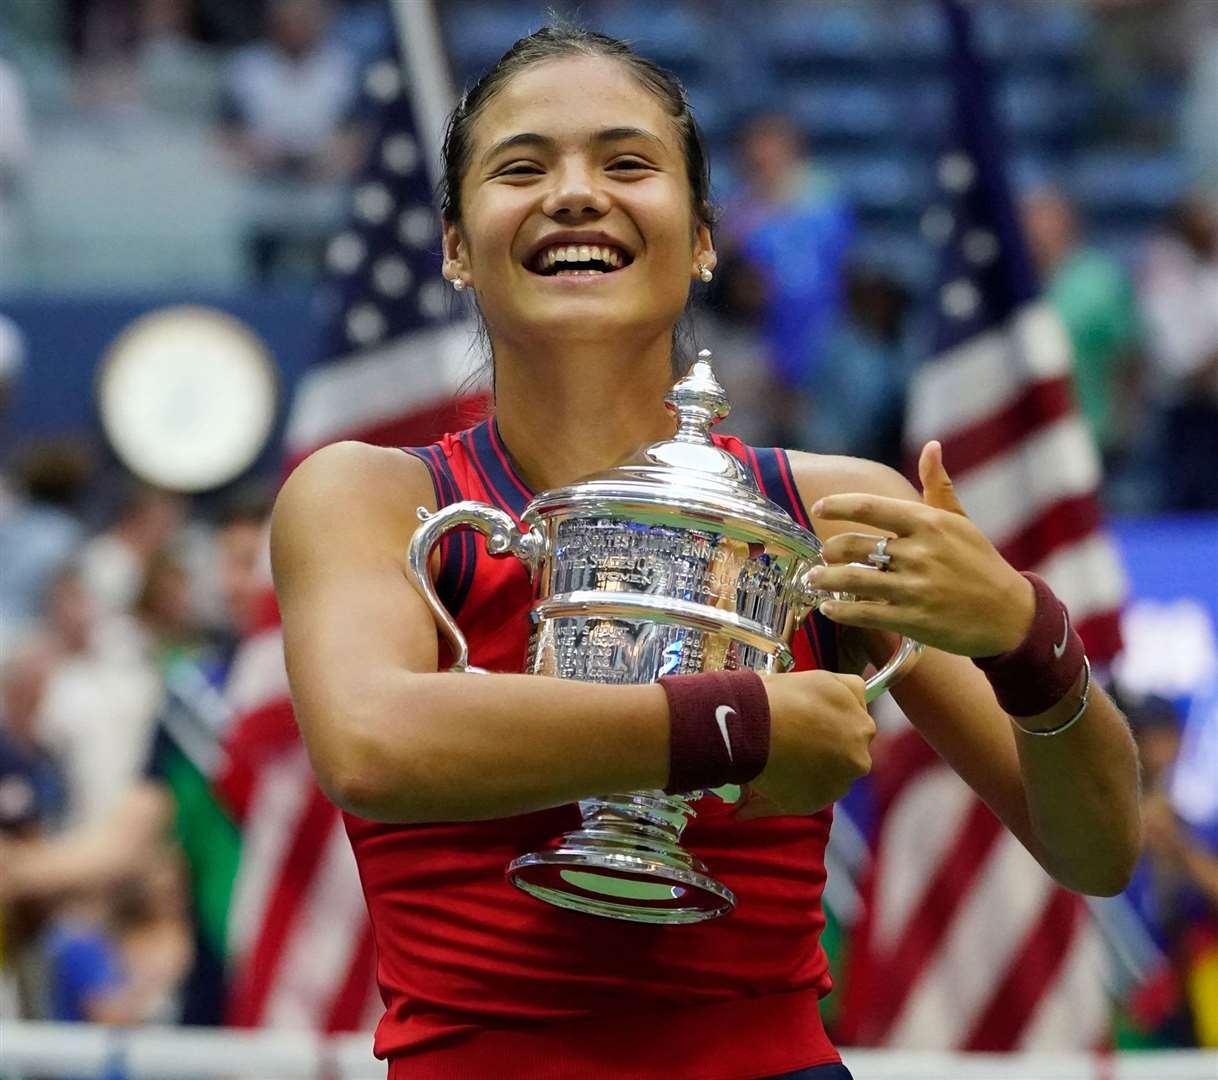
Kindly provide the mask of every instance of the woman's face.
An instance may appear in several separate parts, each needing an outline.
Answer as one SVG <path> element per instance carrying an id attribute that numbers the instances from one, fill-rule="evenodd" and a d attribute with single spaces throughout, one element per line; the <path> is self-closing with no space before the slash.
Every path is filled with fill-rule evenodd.
<path id="1" fill-rule="evenodd" d="M 445 276 L 459 277 L 474 288 L 493 341 L 536 341 L 538 335 L 572 341 L 599 340 L 617 330 L 623 338 L 669 334 L 684 308 L 691 282 L 701 265 L 716 265 L 708 228 L 694 225 L 688 177 L 678 132 L 656 98 L 621 63 L 604 58 L 570 57 L 534 65 L 513 78 L 489 103 L 473 126 L 470 161 L 461 184 L 462 224 L 445 228 Z"/>

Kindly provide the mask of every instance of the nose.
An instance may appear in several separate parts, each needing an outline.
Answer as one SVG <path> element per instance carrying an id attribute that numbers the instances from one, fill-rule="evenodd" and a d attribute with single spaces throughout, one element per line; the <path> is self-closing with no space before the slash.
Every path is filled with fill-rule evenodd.
<path id="1" fill-rule="evenodd" d="M 565 220 L 602 216 L 608 211 L 608 200 L 595 175 L 595 171 L 582 161 L 567 161 L 553 174 L 554 182 L 542 205 L 543 212 L 552 218 Z"/>

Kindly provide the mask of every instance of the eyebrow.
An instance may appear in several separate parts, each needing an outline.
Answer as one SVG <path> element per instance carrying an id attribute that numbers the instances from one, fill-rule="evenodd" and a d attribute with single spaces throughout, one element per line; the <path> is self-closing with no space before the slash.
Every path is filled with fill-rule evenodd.
<path id="1" fill-rule="evenodd" d="M 484 155 L 482 160 L 484 164 L 497 154 L 505 150 L 520 147 L 534 147 L 544 150 L 552 150 L 558 145 L 555 139 L 537 133 L 523 132 L 508 137 L 494 144 Z M 666 145 L 658 136 L 644 129 L 626 126 L 603 129 L 593 134 L 589 141 L 595 144 L 602 144 L 634 138 L 643 138 L 662 148 Z"/>

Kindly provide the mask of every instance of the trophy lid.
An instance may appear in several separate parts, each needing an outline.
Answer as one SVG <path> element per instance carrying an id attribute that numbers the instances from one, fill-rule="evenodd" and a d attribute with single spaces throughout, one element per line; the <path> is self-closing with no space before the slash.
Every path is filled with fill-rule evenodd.
<path id="1" fill-rule="evenodd" d="M 710 350 L 701 350 L 690 371 L 671 388 L 664 402 L 677 419 L 677 429 L 673 437 L 646 446 L 626 463 L 568 486 L 538 494 L 524 514 L 530 519 L 583 510 L 693 527 L 712 522 L 745 539 L 778 539 L 796 549 L 819 550 L 815 536 L 795 523 L 784 510 L 761 493 L 748 467 L 738 458 L 712 441 L 711 428 L 729 414 L 730 407 L 726 392 L 713 373 Z"/>

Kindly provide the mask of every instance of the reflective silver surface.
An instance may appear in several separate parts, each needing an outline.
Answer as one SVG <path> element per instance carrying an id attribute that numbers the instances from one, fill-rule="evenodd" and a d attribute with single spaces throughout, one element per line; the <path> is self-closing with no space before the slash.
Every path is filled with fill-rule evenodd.
<path id="1" fill-rule="evenodd" d="M 437 595 L 427 567 L 433 548 L 450 528 L 471 527 L 486 535 L 490 555 L 513 554 L 527 565 L 534 583 L 533 626 L 523 670 L 540 675 L 600 683 L 642 684 L 666 675 L 744 669 L 765 673 L 786 671 L 792 664 L 790 642 L 798 626 L 829 594 L 811 589 L 807 573 L 822 561 L 820 541 L 761 493 L 743 463 L 711 441 L 709 428 L 729 410 L 705 352 L 666 399 L 678 422 L 674 438 L 645 448 L 634 461 L 578 483 L 536 495 L 526 508 L 520 528 L 503 511 L 475 502 L 458 502 L 431 514 L 423 510 L 408 554 L 408 571 L 453 649 L 456 671 L 471 671 L 465 639 Z M 591 914 L 651 923 L 689 923 L 730 912 L 736 898 L 678 843 L 697 791 L 684 798 L 657 792 L 630 792 L 581 801 L 583 825 L 542 852 L 521 855 L 507 869 L 513 883 L 545 902 Z M 915 663 L 922 646 L 907 640 L 867 684 L 868 701 L 882 693 Z"/>

